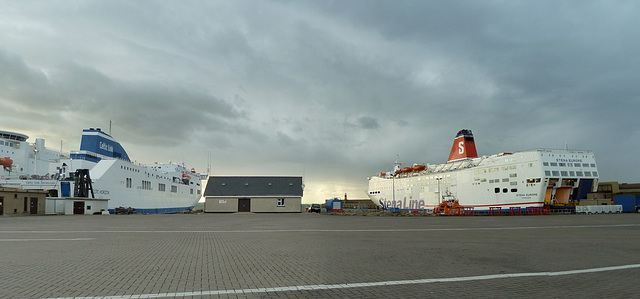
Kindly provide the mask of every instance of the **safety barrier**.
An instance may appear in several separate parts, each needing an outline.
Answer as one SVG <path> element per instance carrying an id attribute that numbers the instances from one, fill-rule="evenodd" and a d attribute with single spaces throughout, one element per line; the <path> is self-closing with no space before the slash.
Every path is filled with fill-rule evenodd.
<path id="1" fill-rule="evenodd" d="M 493 216 L 501 216 L 502 214 L 502 208 L 500 207 L 490 207 L 490 215 Z"/>
<path id="2" fill-rule="evenodd" d="M 522 211 L 520 207 L 510 207 L 509 210 L 509 215 L 514 216 L 519 215 L 517 216 L 522 215 Z"/>

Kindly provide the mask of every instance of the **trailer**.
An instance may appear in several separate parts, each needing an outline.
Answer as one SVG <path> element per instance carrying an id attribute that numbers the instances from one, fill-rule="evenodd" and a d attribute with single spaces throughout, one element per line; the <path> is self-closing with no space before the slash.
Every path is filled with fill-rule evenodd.
<path id="1" fill-rule="evenodd" d="M 626 194 L 622 195 L 618 195 L 614 196 L 614 204 L 617 205 L 621 205 L 623 208 L 623 212 L 635 212 L 640 213 L 640 195 Z"/>

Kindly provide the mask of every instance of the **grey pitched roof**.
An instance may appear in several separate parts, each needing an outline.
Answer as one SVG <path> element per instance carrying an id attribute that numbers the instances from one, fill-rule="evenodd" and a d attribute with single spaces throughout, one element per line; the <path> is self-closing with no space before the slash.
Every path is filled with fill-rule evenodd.
<path id="1" fill-rule="evenodd" d="M 302 177 L 278 177 L 256 176 L 210 176 L 206 187 L 204 196 L 279 196 L 302 197 L 303 193 L 302 181 Z"/>

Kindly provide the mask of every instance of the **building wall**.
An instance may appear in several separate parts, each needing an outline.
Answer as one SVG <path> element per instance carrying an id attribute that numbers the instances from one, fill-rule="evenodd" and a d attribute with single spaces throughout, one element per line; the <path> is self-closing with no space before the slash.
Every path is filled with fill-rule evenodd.
<path id="1" fill-rule="evenodd" d="M 205 199 L 204 212 L 238 212 L 238 198 L 230 198 L 224 197 L 226 198 L 214 197 L 206 197 Z"/>
<path id="2" fill-rule="evenodd" d="M 252 198 L 251 203 L 251 211 L 254 212 L 301 212 L 301 197 L 270 197 L 268 198 Z M 284 198 L 284 206 L 277 206 L 278 198 Z"/>
<path id="3" fill-rule="evenodd" d="M 301 197 L 225 197 L 205 197 L 205 203 L 204 212 L 238 212 L 238 198 L 250 198 L 250 212 L 283 212 L 287 213 L 296 212 L 301 212 Z M 284 206 L 278 206 L 278 198 L 284 198 Z"/>
<path id="4" fill-rule="evenodd" d="M 2 200 L 2 215 L 19 215 L 32 214 L 32 207 L 31 203 L 33 198 L 36 202 L 34 206 L 33 205 L 35 214 L 40 215 L 45 214 L 45 200 L 47 193 L 46 191 L 27 190 L 8 188 L 0 188 L 0 197 Z"/>
<path id="5" fill-rule="evenodd" d="M 50 197 L 46 199 L 46 214 L 64 214 L 65 212 L 65 200 L 64 198 L 54 197 Z"/>

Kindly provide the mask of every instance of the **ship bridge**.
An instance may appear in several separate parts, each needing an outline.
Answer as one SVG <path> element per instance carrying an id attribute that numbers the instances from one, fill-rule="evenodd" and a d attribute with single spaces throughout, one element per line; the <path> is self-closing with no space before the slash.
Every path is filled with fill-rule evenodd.
<path id="1" fill-rule="evenodd" d="M 29 138 L 27 135 L 20 133 L 13 132 L 0 130 L 0 138 L 8 140 L 12 140 L 20 142 L 24 142 Z"/>

